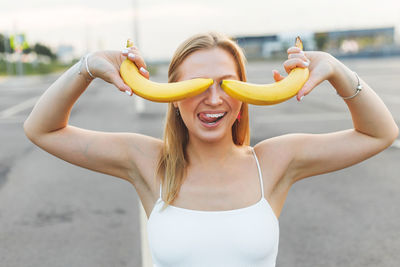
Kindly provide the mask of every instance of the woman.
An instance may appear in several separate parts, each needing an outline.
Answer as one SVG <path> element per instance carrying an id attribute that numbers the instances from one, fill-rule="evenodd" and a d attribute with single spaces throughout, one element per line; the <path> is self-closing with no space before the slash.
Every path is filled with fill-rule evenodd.
<path id="1" fill-rule="evenodd" d="M 398 134 L 398 128 L 386 106 L 368 85 L 338 60 L 325 52 L 303 52 L 297 47 L 288 48 L 288 59 L 283 63 L 287 72 L 297 67 L 309 67 L 310 78 L 296 96 L 299 101 L 324 80 L 328 80 L 340 96 L 344 97 L 353 118 L 354 129 L 324 134 L 290 134 L 267 139 L 257 144 L 253 148 L 249 146 L 249 121 L 247 104 L 228 96 L 220 87 L 220 82 L 225 79 L 246 80 L 243 55 L 240 48 L 227 37 L 213 33 L 192 36 L 177 49 L 170 65 L 168 76 L 170 82 L 181 81 L 197 77 L 214 79 L 214 83 L 204 92 L 196 96 L 169 104 L 164 136 L 164 140 L 133 133 L 109 133 L 90 131 L 68 125 L 69 113 L 74 103 L 89 85 L 94 76 L 116 85 L 118 89 L 131 95 L 131 90 L 122 80 L 119 74 L 119 65 L 127 57 L 137 65 L 144 77 L 149 77 L 145 64 L 137 48 L 133 47 L 122 51 L 99 51 L 69 69 L 45 92 L 24 124 L 25 133 L 35 144 L 56 156 L 73 164 L 127 180 L 135 187 L 149 218 L 148 225 L 150 246 L 154 262 L 158 266 L 275 266 L 279 236 L 278 219 L 290 187 L 301 179 L 349 167 L 380 152 L 392 144 Z M 277 81 L 284 78 L 276 70 L 273 77 Z M 362 86 L 362 92 L 355 89 Z"/>

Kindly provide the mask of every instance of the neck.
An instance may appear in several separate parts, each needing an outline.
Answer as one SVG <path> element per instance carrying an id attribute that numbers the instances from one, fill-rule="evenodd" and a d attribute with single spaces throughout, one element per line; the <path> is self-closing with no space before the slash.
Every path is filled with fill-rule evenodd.
<path id="1" fill-rule="evenodd" d="M 193 163 L 211 167 L 212 166 L 220 166 L 238 150 L 238 146 L 233 142 L 232 137 L 228 135 L 227 137 L 222 140 L 219 140 L 215 142 L 205 142 L 201 140 L 194 138 L 189 138 L 189 142 L 187 146 L 187 152 L 189 159 L 190 164 L 194 164 Z"/>

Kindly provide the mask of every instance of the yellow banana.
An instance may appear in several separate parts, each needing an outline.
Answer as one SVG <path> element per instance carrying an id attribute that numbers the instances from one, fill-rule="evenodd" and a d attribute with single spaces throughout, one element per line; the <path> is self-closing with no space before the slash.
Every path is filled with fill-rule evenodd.
<path id="1" fill-rule="evenodd" d="M 147 79 L 140 74 L 138 69 L 134 63 L 130 59 L 125 59 L 120 66 L 120 74 L 126 84 L 132 89 L 134 93 L 146 99 L 156 102 L 168 102 L 177 101 L 199 94 L 208 89 L 214 80 L 210 79 L 198 78 L 189 80 L 172 83 L 161 83 L 153 82 Z M 132 42 L 128 39 L 127 47 L 133 46 Z"/>
<path id="2" fill-rule="evenodd" d="M 280 81 L 270 84 L 254 84 L 233 80 L 222 80 L 221 86 L 227 94 L 241 101 L 256 105 L 271 105 L 280 103 L 289 99 L 296 95 L 305 83 L 309 76 L 309 72 L 308 68 L 296 68 L 291 71 L 287 77 Z M 296 39 L 296 46 L 303 49 L 302 40 L 298 36 Z"/>

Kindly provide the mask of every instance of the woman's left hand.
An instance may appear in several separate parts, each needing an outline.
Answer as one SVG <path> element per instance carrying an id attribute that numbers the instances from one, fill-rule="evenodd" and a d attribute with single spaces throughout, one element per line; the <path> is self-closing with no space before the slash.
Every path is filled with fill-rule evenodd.
<path id="1" fill-rule="evenodd" d="M 309 67 L 308 68 L 310 72 L 309 78 L 297 94 L 297 100 L 300 101 L 303 96 L 307 95 L 318 85 L 325 80 L 329 80 L 334 73 L 334 62 L 337 60 L 332 56 L 325 52 L 314 51 L 310 51 L 304 52 L 300 48 L 296 47 L 291 47 L 287 50 L 288 54 L 288 60 L 285 61 L 283 65 L 287 73 L 290 73 L 291 70 L 298 67 L 303 68 Z M 277 70 L 273 70 L 273 77 L 275 81 L 279 81 L 285 78 L 284 76 L 280 75 Z"/>

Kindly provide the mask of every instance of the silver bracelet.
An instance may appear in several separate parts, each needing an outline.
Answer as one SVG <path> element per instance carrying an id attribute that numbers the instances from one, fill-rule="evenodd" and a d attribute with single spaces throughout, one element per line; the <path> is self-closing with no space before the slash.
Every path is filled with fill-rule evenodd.
<path id="1" fill-rule="evenodd" d="M 88 82 L 91 81 L 96 78 L 90 71 L 88 65 L 87 59 L 91 53 L 90 53 L 86 55 L 81 58 L 81 62 L 79 68 L 79 72 L 77 73 L 84 76 L 82 72 L 81 73 L 81 68 L 84 61 L 85 63 L 86 70 L 89 75 L 92 78 L 90 79 L 91 78 L 86 78 L 86 79 Z"/>
<path id="2" fill-rule="evenodd" d="M 363 88 L 363 86 L 361 85 L 359 77 L 356 72 L 353 73 L 356 75 L 358 83 L 357 85 L 355 94 L 351 96 L 346 97 L 340 96 L 337 92 L 337 96 L 338 95 L 344 99 L 345 100 L 350 99 L 356 96 Z"/>

